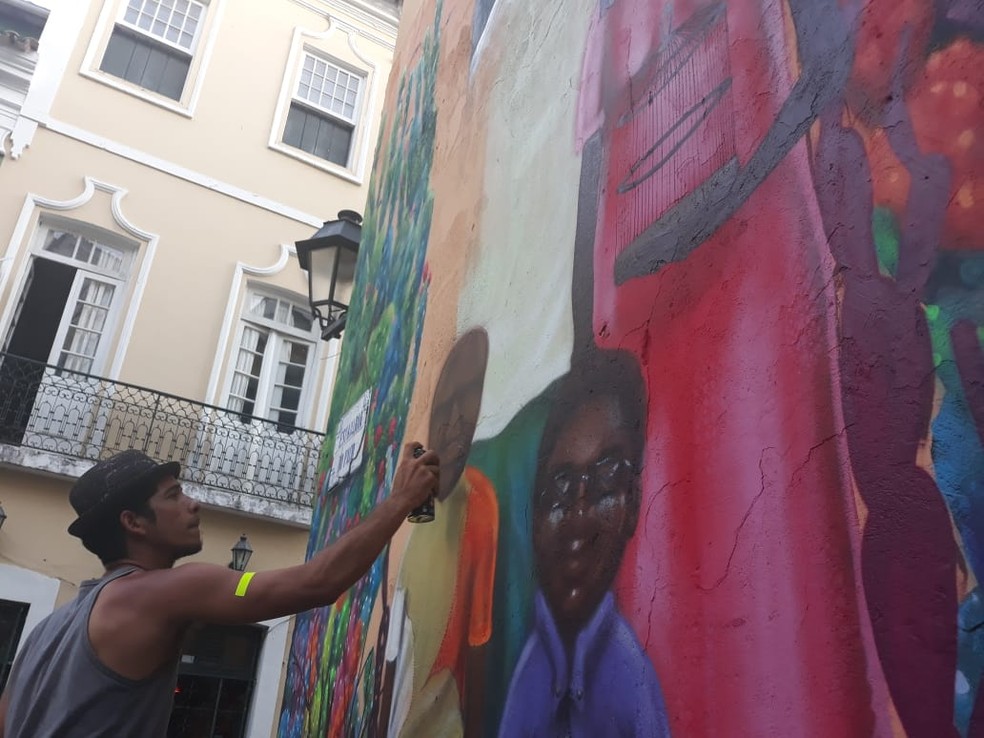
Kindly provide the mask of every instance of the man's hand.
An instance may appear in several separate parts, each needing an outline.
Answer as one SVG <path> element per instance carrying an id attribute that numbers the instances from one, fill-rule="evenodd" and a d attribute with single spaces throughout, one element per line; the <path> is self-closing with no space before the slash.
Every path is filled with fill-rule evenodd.
<path id="1" fill-rule="evenodd" d="M 405 508 L 405 514 L 425 503 L 438 490 L 440 462 L 435 451 L 428 451 L 415 458 L 413 452 L 423 447 L 418 442 L 412 442 L 404 445 L 403 456 L 394 479 L 391 497 Z"/>

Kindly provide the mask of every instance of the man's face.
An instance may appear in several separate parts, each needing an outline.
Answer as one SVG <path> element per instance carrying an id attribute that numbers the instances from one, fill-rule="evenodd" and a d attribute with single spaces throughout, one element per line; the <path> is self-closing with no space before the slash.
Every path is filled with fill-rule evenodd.
<path id="1" fill-rule="evenodd" d="M 443 501 L 451 492 L 464 471 L 479 416 L 488 352 L 487 339 L 483 331 L 474 331 L 463 336 L 454 347 L 441 373 L 432 403 L 429 433 L 429 445 L 440 457 L 440 486 L 437 497 Z"/>
<path id="2" fill-rule="evenodd" d="M 610 587 L 618 568 L 626 543 L 634 532 L 638 515 L 637 471 L 638 459 L 630 458 L 632 446 L 615 399 L 600 397 L 583 404 L 567 428 L 561 431 L 546 459 L 544 481 L 534 493 L 533 543 L 540 586 L 561 631 L 569 636 L 575 635 L 590 618 Z"/>
<path id="3" fill-rule="evenodd" d="M 175 559 L 198 553 L 202 548 L 199 511 L 201 507 L 197 501 L 185 495 L 179 482 L 174 477 L 167 477 L 158 482 L 157 490 L 149 499 L 149 505 L 156 518 L 147 528 L 147 540 L 168 550 Z"/>

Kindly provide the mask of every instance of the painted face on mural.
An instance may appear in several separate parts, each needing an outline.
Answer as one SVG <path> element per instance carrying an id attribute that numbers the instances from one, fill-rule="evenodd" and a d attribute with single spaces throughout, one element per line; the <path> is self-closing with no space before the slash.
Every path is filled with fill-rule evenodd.
<path id="1" fill-rule="evenodd" d="M 437 498 L 444 501 L 451 492 L 464 472 L 479 416 L 484 381 L 488 358 L 488 337 L 484 330 L 476 329 L 462 335 L 451 350 L 440 375 L 432 402 L 429 435 L 429 446 L 438 452 L 441 460 L 440 481 Z"/>
<path id="2" fill-rule="evenodd" d="M 633 439 L 634 430 L 616 396 L 599 394 L 587 401 L 580 401 L 541 460 L 543 467 L 534 496 L 533 541 L 540 586 L 562 633 L 571 639 L 590 618 L 612 584 L 626 544 L 633 534 L 637 523 L 639 506 L 638 480 L 639 446 Z"/>

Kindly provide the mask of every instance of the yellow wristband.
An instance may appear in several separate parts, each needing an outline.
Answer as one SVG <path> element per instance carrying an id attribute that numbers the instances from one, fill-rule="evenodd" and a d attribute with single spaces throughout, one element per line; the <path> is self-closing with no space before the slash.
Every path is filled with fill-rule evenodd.
<path id="1" fill-rule="evenodd" d="M 242 574 L 235 591 L 235 596 L 240 597 L 245 597 L 249 585 L 256 572 L 246 572 Z"/>

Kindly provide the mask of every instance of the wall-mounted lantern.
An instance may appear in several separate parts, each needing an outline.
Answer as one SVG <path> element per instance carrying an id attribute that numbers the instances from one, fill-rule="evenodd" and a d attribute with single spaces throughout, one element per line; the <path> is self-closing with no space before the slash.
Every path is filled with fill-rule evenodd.
<path id="1" fill-rule="evenodd" d="M 253 550 L 245 534 L 242 534 L 238 542 L 231 548 L 232 560 L 229 564 L 229 568 L 242 572 L 245 571 L 251 557 Z"/>
<path id="2" fill-rule="evenodd" d="M 353 278 L 362 230 L 362 216 L 355 211 L 341 210 L 336 220 L 326 222 L 310 239 L 299 241 L 295 244 L 300 267 L 308 273 L 309 300 L 312 314 L 318 319 L 323 340 L 340 337 L 346 325 L 348 304 L 339 299 L 339 283 Z"/>

